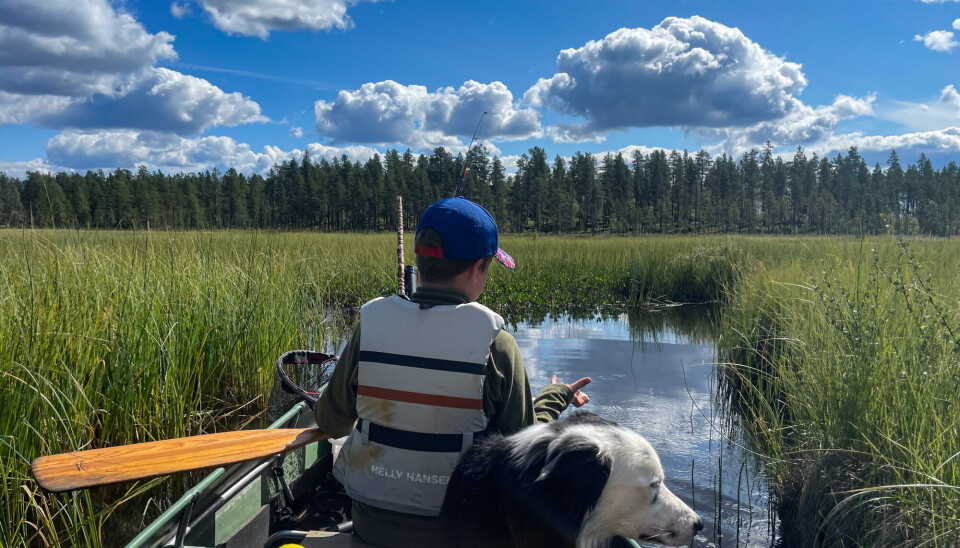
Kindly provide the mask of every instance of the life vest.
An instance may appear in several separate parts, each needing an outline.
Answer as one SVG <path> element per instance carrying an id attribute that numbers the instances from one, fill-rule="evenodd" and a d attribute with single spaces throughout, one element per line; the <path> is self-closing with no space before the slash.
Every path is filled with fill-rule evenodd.
<path id="1" fill-rule="evenodd" d="M 394 296 L 370 301 L 361 308 L 358 382 L 356 407 L 359 419 L 356 428 L 343 445 L 334 467 L 334 474 L 352 498 L 371 505 L 400 512 L 430 516 L 439 515 L 449 477 L 461 455 L 472 445 L 474 435 L 486 429 L 488 420 L 483 410 L 483 384 L 491 345 L 504 324 L 503 318 L 478 303 L 426 307 Z"/>

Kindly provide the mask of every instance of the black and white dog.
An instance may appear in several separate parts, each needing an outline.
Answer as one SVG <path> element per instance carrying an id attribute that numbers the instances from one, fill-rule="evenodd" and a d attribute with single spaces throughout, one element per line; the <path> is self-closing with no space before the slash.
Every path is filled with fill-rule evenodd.
<path id="1" fill-rule="evenodd" d="M 463 457 L 451 477 L 441 515 L 451 546 L 474 547 L 551 547 L 604 548 L 611 546 L 615 535 L 676 546 L 688 544 L 704 524 L 698 515 L 663 485 L 664 476 L 657 454 L 647 441 L 636 433 L 590 412 L 576 411 L 564 420 L 532 426 L 508 437 L 492 435 L 475 444 Z"/>

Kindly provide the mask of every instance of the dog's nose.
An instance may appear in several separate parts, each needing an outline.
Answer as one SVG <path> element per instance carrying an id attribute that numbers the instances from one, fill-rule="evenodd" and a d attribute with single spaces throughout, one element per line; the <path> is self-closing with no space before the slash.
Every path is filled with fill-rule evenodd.
<path id="1" fill-rule="evenodd" d="M 696 521 L 693 525 L 694 533 L 697 533 L 701 531 L 704 527 L 704 525 L 702 519 L 698 517 Z"/>

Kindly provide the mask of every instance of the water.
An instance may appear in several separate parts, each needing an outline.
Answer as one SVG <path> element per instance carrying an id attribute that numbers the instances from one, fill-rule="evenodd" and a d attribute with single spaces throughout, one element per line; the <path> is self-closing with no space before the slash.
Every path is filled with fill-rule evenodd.
<path id="1" fill-rule="evenodd" d="M 658 451 L 669 488 L 699 513 L 706 527 L 692 545 L 697 547 L 730 546 L 773 546 L 776 515 L 770 506 L 762 465 L 747 448 L 734 417 L 728 415 L 717 394 L 716 348 L 711 339 L 709 315 L 703 310 L 681 311 L 667 311 L 597 320 L 559 320 L 548 318 L 543 322 L 515 324 L 513 333 L 523 354 L 534 394 L 557 374 L 558 382 L 571 382 L 587 375 L 594 381 L 584 389 L 592 400 L 584 407 L 634 430 L 644 436 Z"/>

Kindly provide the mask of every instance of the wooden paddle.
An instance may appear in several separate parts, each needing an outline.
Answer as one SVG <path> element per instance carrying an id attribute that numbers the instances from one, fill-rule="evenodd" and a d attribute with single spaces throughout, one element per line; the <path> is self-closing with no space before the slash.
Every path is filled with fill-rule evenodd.
<path id="1" fill-rule="evenodd" d="M 37 458 L 31 463 L 31 470 L 38 484 L 47 491 L 60 492 L 141 479 L 230 464 L 278 455 L 317 441 L 326 439 L 330 436 L 317 428 L 272 429 L 237 431 L 203 435 L 51 455 Z"/>

